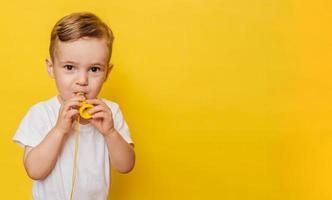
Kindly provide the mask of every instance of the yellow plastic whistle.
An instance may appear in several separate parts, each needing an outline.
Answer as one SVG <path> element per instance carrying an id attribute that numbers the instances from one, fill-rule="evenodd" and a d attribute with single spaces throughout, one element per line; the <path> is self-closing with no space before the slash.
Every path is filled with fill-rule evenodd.
<path id="1" fill-rule="evenodd" d="M 94 107 L 92 104 L 89 104 L 85 102 L 82 102 L 82 106 L 79 108 L 79 112 L 80 116 L 84 119 L 91 119 L 92 117 L 88 112 L 90 109 Z M 79 95 L 83 95 L 84 97 L 84 93 L 76 93 Z"/>

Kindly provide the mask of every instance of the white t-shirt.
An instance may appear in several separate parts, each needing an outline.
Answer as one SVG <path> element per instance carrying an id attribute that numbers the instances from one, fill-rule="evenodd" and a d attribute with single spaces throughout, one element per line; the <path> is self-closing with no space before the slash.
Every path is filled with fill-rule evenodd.
<path id="1" fill-rule="evenodd" d="M 79 139 L 77 160 L 76 181 L 72 199 L 79 200 L 105 200 L 108 196 L 111 175 L 110 170 L 110 162 L 107 145 L 103 137 L 100 132 L 90 124 L 80 125 L 79 132 Z M 46 179 L 39 181 L 33 181 L 32 195 L 34 200 L 65 200 L 69 199 L 71 191 L 73 167 L 75 142 L 75 134 L 71 134 L 66 141 L 53 170 Z M 27 146 L 34 147 L 39 144 L 48 133 L 55 126 L 60 108 L 60 102 L 56 96 L 48 100 L 40 102 L 30 108 L 30 109 L 21 122 L 12 140 L 23 147 Z M 128 143 L 133 143 L 131 139 L 128 127 L 117 104 L 108 100 L 102 99 L 111 109 L 113 117 L 115 128 Z"/>

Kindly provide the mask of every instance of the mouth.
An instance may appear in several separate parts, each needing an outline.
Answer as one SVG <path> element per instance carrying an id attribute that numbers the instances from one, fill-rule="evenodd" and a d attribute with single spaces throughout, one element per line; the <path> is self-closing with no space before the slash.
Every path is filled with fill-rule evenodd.
<path id="1" fill-rule="evenodd" d="M 85 95 L 87 93 L 83 92 L 74 92 L 74 94 L 79 95 Z"/>
<path id="2" fill-rule="evenodd" d="M 80 92 L 82 91 L 78 92 L 74 92 L 75 95 L 81 95 L 85 97 L 86 97 L 87 93 L 85 92 Z"/>

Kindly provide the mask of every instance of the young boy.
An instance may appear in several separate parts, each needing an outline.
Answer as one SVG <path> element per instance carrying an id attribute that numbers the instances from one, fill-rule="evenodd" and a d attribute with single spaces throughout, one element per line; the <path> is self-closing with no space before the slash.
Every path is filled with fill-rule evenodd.
<path id="1" fill-rule="evenodd" d="M 55 24 L 51 34 L 50 51 L 50 58 L 45 60 L 49 75 L 54 78 L 59 94 L 49 100 L 40 102 L 31 107 L 18 128 L 13 140 L 25 148 L 24 155 L 24 166 L 28 175 L 33 179 L 33 200 L 64 200 L 68 199 L 87 200 L 107 200 L 110 183 L 110 165 L 122 173 L 128 173 L 133 169 L 135 161 L 135 154 L 128 127 L 117 104 L 109 100 L 97 98 L 103 84 L 107 79 L 112 67 L 109 63 L 112 51 L 113 34 L 108 26 L 92 13 L 74 13 L 63 18 Z M 84 102 L 95 106 L 87 112 L 93 117 L 89 119 L 80 118 L 79 109 Z"/>

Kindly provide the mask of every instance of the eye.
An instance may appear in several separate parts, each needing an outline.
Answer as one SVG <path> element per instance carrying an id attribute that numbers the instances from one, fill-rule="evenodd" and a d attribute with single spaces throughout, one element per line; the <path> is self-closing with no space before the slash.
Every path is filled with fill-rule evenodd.
<path id="1" fill-rule="evenodd" d="M 69 71 L 72 70 L 74 66 L 72 65 L 66 65 L 63 67 Z"/>
<path id="2" fill-rule="evenodd" d="M 97 72 L 101 70 L 100 67 L 92 67 L 89 69 L 93 72 Z"/>

